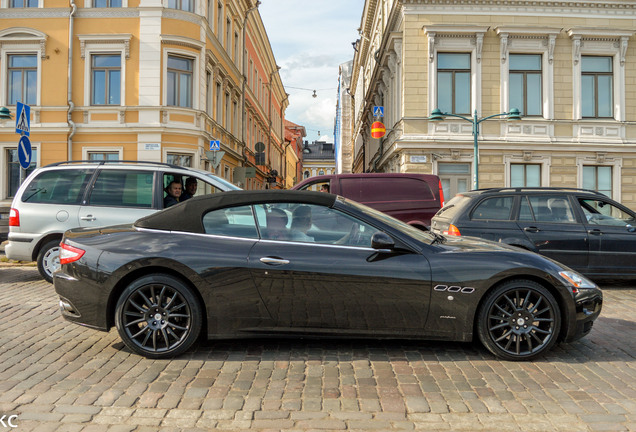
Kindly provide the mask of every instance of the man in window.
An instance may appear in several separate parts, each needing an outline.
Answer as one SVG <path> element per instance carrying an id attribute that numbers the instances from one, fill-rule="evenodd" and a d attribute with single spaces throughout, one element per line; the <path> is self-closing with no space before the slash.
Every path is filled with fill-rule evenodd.
<path id="1" fill-rule="evenodd" d="M 195 177 L 188 177 L 185 183 L 185 190 L 182 194 L 179 201 L 182 202 L 193 197 L 196 193 L 198 187 L 198 183 Z"/>
<path id="2" fill-rule="evenodd" d="M 182 184 L 177 181 L 173 181 L 169 183 L 166 189 L 167 194 L 164 200 L 164 208 L 167 208 L 178 203 L 182 192 Z"/>

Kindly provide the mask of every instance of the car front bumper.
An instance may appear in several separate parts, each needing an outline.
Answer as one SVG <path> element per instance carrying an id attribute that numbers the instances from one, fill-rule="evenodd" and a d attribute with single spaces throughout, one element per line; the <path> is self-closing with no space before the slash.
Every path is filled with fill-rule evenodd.
<path id="1" fill-rule="evenodd" d="M 582 289 L 577 293 L 575 295 L 576 314 L 575 331 L 570 333 L 570 335 L 567 341 L 569 342 L 577 340 L 587 335 L 591 330 L 594 322 L 600 314 L 602 308 L 603 298 L 602 291 L 598 288 L 592 289 Z"/>

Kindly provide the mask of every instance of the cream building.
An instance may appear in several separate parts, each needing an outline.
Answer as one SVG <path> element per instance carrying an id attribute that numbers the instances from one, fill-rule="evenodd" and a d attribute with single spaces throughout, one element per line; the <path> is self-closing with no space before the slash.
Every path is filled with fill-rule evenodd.
<path id="1" fill-rule="evenodd" d="M 34 152 L 33 167 L 64 160 L 108 159 L 157 161 L 205 169 L 238 184 L 233 175 L 238 167 L 254 166 L 256 174 L 240 185 L 252 189 L 265 188 L 264 179 L 270 170 L 282 171 L 282 156 L 284 111 L 288 103 L 269 41 L 259 14 L 257 0 L 69 0 L 0 0 L 0 106 L 7 106 L 15 116 L 16 100 L 31 105 L 31 140 Z M 13 121 L 6 121 L 0 127 L 0 200 L 10 199 L 18 186 L 17 141 Z M 218 164 L 210 163 L 210 140 L 220 140 L 223 157 Z M 258 141 L 266 143 L 269 157 L 259 167 L 255 162 L 255 145 Z"/>
<path id="2" fill-rule="evenodd" d="M 574 1 L 515 0 L 504 2 L 477 0 L 462 2 L 447 0 L 366 0 L 356 50 L 350 88 L 354 106 L 351 144 L 354 154 L 353 171 L 417 172 L 438 174 L 443 181 L 446 198 L 473 187 L 473 123 L 447 115 L 443 121 L 428 121 L 435 109 L 472 118 L 476 110 L 478 119 L 519 109 L 523 117 L 521 121 L 510 122 L 502 115 L 481 122 L 478 138 L 479 187 L 541 186 L 589 188 L 599 190 L 636 210 L 636 0 Z M 370 133 L 374 106 L 384 106 L 387 135 L 382 139 L 372 139 Z"/>

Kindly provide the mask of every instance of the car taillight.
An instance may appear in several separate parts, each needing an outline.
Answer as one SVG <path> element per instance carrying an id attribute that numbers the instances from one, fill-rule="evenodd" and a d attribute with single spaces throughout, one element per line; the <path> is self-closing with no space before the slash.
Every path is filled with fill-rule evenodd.
<path id="1" fill-rule="evenodd" d="M 14 226 L 18 227 L 20 226 L 19 213 L 17 209 L 12 208 L 10 209 L 9 218 L 9 226 Z"/>
<path id="2" fill-rule="evenodd" d="M 70 263 L 74 262 L 78 260 L 85 254 L 84 250 L 74 247 L 64 243 L 60 243 L 60 263 L 61 265 Z"/>
<path id="3" fill-rule="evenodd" d="M 450 224 L 448 230 L 446 230 L 442 233 L 445 235 L 457 236 L 461 236 L 461 234 L 458 228 L 452 224 Z"/>
<path id="4" fill-rule="evenodd" d="M 445 203 L 444 195 L 441 180 L 439 180 L 439 185 L 440 199 L 441 207 L 444 207 Z"/>

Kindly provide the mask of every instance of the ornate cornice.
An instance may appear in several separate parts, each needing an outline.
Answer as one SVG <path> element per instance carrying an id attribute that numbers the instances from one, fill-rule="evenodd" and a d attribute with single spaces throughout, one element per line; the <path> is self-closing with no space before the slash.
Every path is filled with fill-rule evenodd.
<path id="1" fill-rule="evenodd" d="M 133 35 L 129 34 L 91 34 L 89 35 L 79 35 L 77 36 L 80 41 L 80 48 L 81 58 L 85 58 L 86 44 L 94 44 L 115 45 L 124 46 L 125 58 L 130 59 L 130 41 Z"/>
<path id="2" fill-rule="evenodd" d="M 173 45 L 180 46 L 193 49 L 200 50 L 205 46 L 205 43 L 194 39 L 182 36 L 174 35 L 169 35 L 163 34 L 159 36 L 162 44 L 168 44 Z"/>

